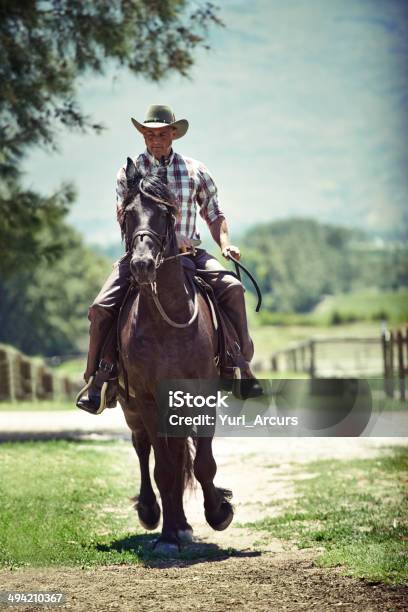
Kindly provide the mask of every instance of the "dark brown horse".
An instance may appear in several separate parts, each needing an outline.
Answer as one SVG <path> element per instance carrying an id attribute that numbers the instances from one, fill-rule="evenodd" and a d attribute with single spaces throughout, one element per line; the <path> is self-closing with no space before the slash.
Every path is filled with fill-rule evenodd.
<path id="1" fill-rule="evenodd" d="M 157 390 L 159 381 L 169 379 L 218 379 L 218 373 L 215 363 L 216 339 L 211 316 L 205 300 L 187 281 L 177 245 L 174 226 L 177 209 L 172 194 L 156 174 L 142 178 L 129 158 L 126 171 L 129 190 L 125 203 L 124 231 L 134 285 L 122 309 L 119 325 L 119 341 L 123 371 L 127 373 L 129 401 L 122 390 L 120 400 L 127 423 L 132 432 L 132 441 L 140 462 L 141 484 L 136 506 L 140 521 L 144 528 L 152 530 L 159 526 L 160 510 L 152 487 L 149 469 L 149 456 L 152 447 L 155 461 L 154 476 L 160 494 L 163 511 L 162 533 L 155 545 L 157 550 L 168 554 L 179 550 L 180 540 L 192 540 L 192 529 L 187 521 L 183 507 L 183 494 L 186 484 L 194 475 L 202 487 L 206 521 L 216 530 L 226 529 L 233 517 L 233 510 L 228 498 L 232 495 L 229 491 L 215 487 L 213 481 L 217 469 L 212 450 L 212 436 L 194 438 L 194 445 L 184 437 L 158 437 L 158 418 Z M 191 446 L 195 446 L 195 458 L 192 457 Z"/>

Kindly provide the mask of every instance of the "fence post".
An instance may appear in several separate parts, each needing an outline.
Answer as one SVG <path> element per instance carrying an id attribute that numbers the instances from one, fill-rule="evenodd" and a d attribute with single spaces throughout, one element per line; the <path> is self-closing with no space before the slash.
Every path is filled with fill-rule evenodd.
<path id="1" fill-rule="evenodd" d="M 7 351 L 8 363 L 9 390 L 10 396 L 10 401 L 13 402 L 16 400 L 16 395 L 14 375 L 14 365 L 15 359 L 13 358 L 13 354 L 11 351 Z"/>
<path id="2" fill-rule="evenodd" d="M 394 332 L 391 331 L 389 341 L 389 367 L 390 389 L 391 397 L 394 397 L 395 388 L 394 369 L 394 353 L 395 337 Z"/>
<path id="3" fill-rule="evenodd" d="M 273 372 L 278 372 L 278 361 L 277 356 L 273 356 L 271 359 L 271 367 Z"/>
<path id="4" fill-rule="evenodd" d="M 408 326 L 406 326 L 405 331 L 405 338 L 406 356 L 406 373 L 408 370 Z"/>
<path id="5" fill-rule="evenodd" d="M 382 333 L 382 345 L 383 361 L 384 383 L 384 390 L 387 397 L 393 397 L 393 391 L 391 385 L 391 377 L 392 377 L 390 365 L 390 333 L 386 329 Z"/>
<path id="6" fill-rule="evenodd" d="M 398 330 L 396 336 L 397 345 L 398 365 L 399 390 L 399 392 L 401 401 L 405 401 L 405 370 L 404 366 L 403 343 L 403 336 L 401 330 Z"/>
<path id="7" fill-rule="evenodd" d="M 302 345 L 300 349 L 300 359 L 301 363 L 300 368 L 301 366 L 301 371 L 304 372 L 305 370 L 305 348 L 303 344 Z"/>
<path id="8" fill-rule="evenodd" d="M 298 371 L 297 364 L 297 350 L 295 347 L 293 350 L 293 371 L 296 372 Z"/>
<path id="9" fill-rule="evenodd" d="M 316 373 L 315 366 L 315 342 L 314 340 L 310 340 L 309 346 L 310 350 L 310 368 L 309 373 L 311 378 L 314 378 Z"/>

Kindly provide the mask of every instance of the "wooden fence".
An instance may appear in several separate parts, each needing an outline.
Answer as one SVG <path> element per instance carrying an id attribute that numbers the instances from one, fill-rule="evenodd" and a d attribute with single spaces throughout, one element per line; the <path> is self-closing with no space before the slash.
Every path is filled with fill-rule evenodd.
<path id="1" fill-rule="evenodd" d="M 391 331 L 385 330 L 377 337 L 313 337 L 307 340 L 295 343 L 284 349 L 273 353 L 269 363 L 261 362 L 256 363 L 255 370 L 271 370 L 275 372 L 284 372 L 304 373 L 312 378 L 319 377 L 345 377 L 349 376 L 376 377 L 384 379 L 384 391 L 389 398 L 398 398 L 402 401 L 407 400 L 408 356 L 408 326 L 406 325 L 401 329 Z"/>
<path id="2" fill-rule="evenodd" d="M 388 397 L 394 398 L 395 394 L 404 402 L 406 398 L 406 378 L 408 374 L 408 325 L 403 328 L 393 331 L 384 330 L 382 334 L 382 346 L 384 369 L 384 375 L 385 391 Z"/>
<path id="3" fill-rule="evenodd" d="M 273 353 L 270 358 L 269 369 L 275 372 L 287 372 L 304 373 L 313 378 L 319 376 L 363 376 L 382 375 L 383 368 L 381 348 L 381 343 L 379 337 L 324 337 L 316 336 L 304 341 L 295 343 L 284 349 Z"/>
<path id="4" fill-rule="evenodd" d="M 27 401 L 65 399 L 72 399 L 78 391 L 81 385 L 79 381 L 74 381 L 67 377 L 60 376 L 47 367 L 41 359 L 30 358 L 13 348 L 0 344 L 0 401 Z"/>

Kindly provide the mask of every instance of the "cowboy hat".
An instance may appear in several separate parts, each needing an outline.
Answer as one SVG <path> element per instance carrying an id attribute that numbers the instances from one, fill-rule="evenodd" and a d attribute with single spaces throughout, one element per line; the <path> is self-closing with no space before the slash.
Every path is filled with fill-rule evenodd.
<path id="1" fill-rule="evenodd" d="M 178 139 L 185 135 L 188 129 L 189 125 L 186 119 L 175 120 L 175 116 L 172 110 L 169 106 L 159 105 L 153 105 L 148 108 L 144 122 L 142 124 L 132 117 L 131 120 L 136 129 L 143 134 L 146 128 L 159 128 L 167 126 L 175 127 L 175 132 L 174 139 Z"/>

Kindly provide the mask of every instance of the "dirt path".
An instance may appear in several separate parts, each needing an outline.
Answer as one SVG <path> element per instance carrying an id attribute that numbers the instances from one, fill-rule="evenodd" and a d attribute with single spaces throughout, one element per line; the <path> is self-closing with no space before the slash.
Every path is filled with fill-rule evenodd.
<path id="1" fill-rule="evenodd" d="M 113 566 L 90 571 L 65 570 L 39 571 L 26 570 L 8 578 L 6 587 L 3 581 L 2 589 L 9 588 L 29 590 L 55 590 L 67 593 L 67 603 L 61 608 L 73 610 L 102 612 L 107 610 L 136 611 L 164 610 L 169 611 L 199 610 L 223 612 L 227 610 L 286 611 L 306 611 L 315 610 L 319 612 L 343 610 L 360 612 L 406 610 L 408 590 L 388 588 L 381 585 L 368 585 L 363 582 L 341 577 L 338 570 L 321 570 L 313 567 L 313 557 L 309 554 L 280 553 L 236 558 L 169 567 L 146 568 L 131 566 Z M 44 608 L 18 606 L 18 610 L 40 610 Z"/>
<path id="2" fill-rule="evenodd" d="M 388 587 L 343 577 L 339 568 L 329 570 L 316 568 L 313 561 L 319 551 L 297 550 L 278 540 L 234 526 L 222 533 L 214 532 L 204 523 L 201 493 L 197 491 L 187 499 L 187 517 L 194 527 L 197 541 L 193 546 L 203 551 L 203 558 L 191 560 L 171 560 L 155 563 L 153 567 L 137 566 L 116 566 L 85 570 L 67 568 L 40 570 L 29 569 L 0 572 L 0 590 L 52 590 L 66 593 L 67 600 L 62 609 L 102 612 L 106 610 L 135 611 L 163 610 L 167 611 L 206 610 L 222 612 L 226 610 L 287 611 L 311 610 L 324 611 L 342 610 L 362 612 L 408 610 L 408 589 Z M 294 495 L 292 463 L 305 464 L 305 471 L 296 472 L 296 478 L 308 478 L 307 462 L 314 459 L 333 458 L 372 457 L 387 450 L 380 448 L 394 444 L 407 444 L 405 439 L 265 439 L 230 439 L 215 440 L 215 453 L 218 465 L 217 484 L 233 488 L 236 514 L 233 525 L 261 518 L 272 511 L 267 503 L 278 498 L 289 498 Z M 226 554 L 208 561 L 208 550 L 217 546 Z M 18 606 L 19 610 L 41 610 L 45 608 Z"/>

